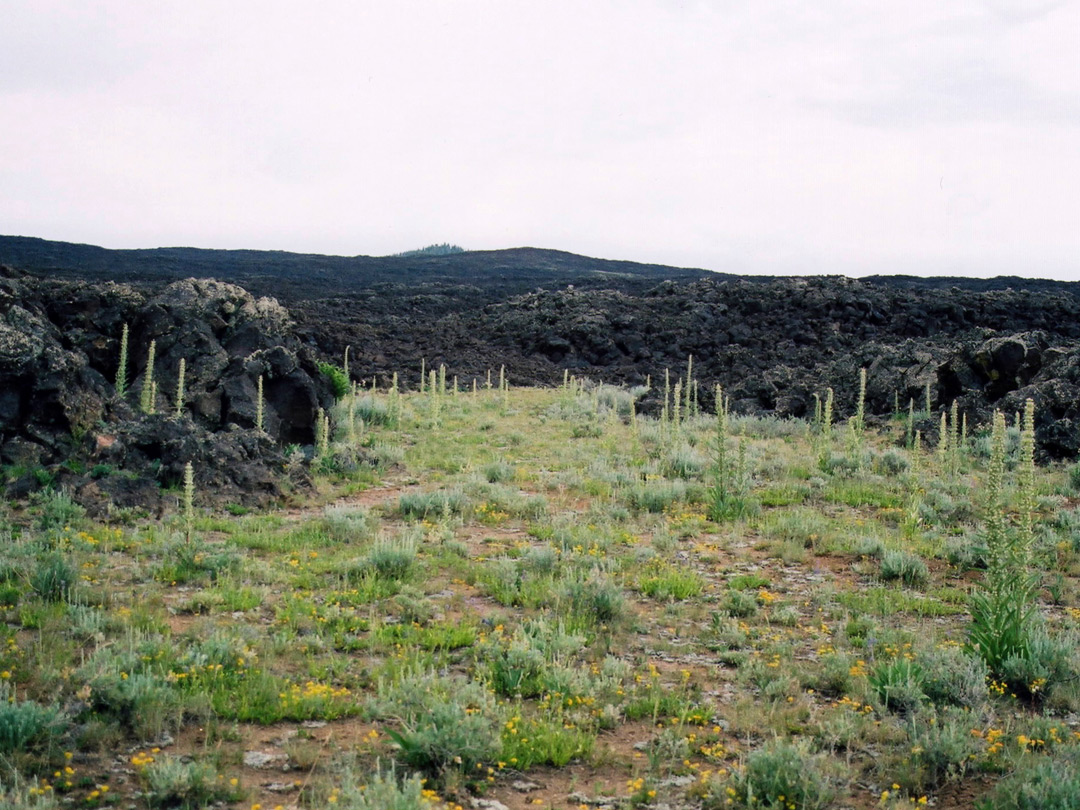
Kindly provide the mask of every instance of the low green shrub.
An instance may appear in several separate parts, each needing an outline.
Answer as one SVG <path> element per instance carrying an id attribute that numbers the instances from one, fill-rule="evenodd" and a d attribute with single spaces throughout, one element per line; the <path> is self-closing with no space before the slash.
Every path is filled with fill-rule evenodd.
<path id="1" fill-rule="evenodd" d="M 896 476 L 904 472 L 908 469 L 909 463 L 905 454 L 896 449 L 889 449 L 876 458 L 875 467 L 880 474 L 888 476 Z"/>
<path id="2" fill-rule="evenodd" d="M 85 516 L 85 509 L 77 503 L 63 490 L 48 490 L 34 499 L 41 506 L 37 521 L 38 528 L 48 531 L 69 526 L 77 526 Z"/>
<path id="3" fill-rule="evenodd" d="M 791 542 L 805 548 L 814 549 L 820 545 L 823 537 L 829 532 L 829 522 L 819 511 L 803 507 L 798 507 L 767 515 L 765 531 L 769 536 L 780 541 Z"/>
<path id="4" fill-rule="evenodd" d="M 507 482 L 513 480 L 516 471 L 514 466 L 504 461 L 495 461 L 484 466 L 482 473 L 486 481 L 493 484 Z"/>
<path id="5" fill-rule="evenodd" d="M 351 383 L 348 376 L 342 367 L 326 362 L 319 362 L 317 365 L 318 370 L 327 381 L 335 398 L 339 400 L 347 396 L 351 390 Z"/>
<path id="6" fill-rule="evenodd" d="M 907 753 L 893 774 L 904 789 L 913 792 L 922 792 L 939 786 L 947 780 L 961 778 L 968 771 L 984 743 L 972 733 L 971 712 L 957 707 L 948 707 L 943 709 L 913 713 L 905 724 L 908 735 Z"/>
<path id="7" fill-rule="evenodd" d="M 756 594 L 745 591 L 729 589 L 722 600 L 721 605 L 724 611 L 730 616 L 737 618 L 746 618 L 756 615 L 759 606 Z"/>
<path id="8" fill-rule="evenodd" d="M 186 761 L 174 756 L 160 754 L 154 757 L 145 756 L 149 761 L 137 766 L 139 780 L 143 787 L 143 798 L 150 808 L 179 808 L 183 810 L 197 810 L 218 802 L 234 802 L 242 798 L 242 792 L 219 777 L 217 769 L 207 761 Z"/>
<path id="9" fill-rule="evenodd" d="M 728 580 L 728 587 L 736 591 L 757 590 L 763 588 L 767 588 L 771 583 L 769 578 L 756 573 L 736 575 Z"/>
<path id="10" fill-rule="evenodd" d="M 597 736 L 594 732 L 576 725 L 559 710 L 551 710 L 539 716 L 522 718 L 520 714 L 513 715 L 504 726 L 502 733 L 502 759 L 519 771 L 539 766 L 564 767 L 575 759 L 587 758 L 591 753 Z"/>
<path id="11" fill-rule="evenodd" d="M 71 590 L 77 581 L 77 572 L 64 555 L 57 553 L 44 556 L 38 560 L 30 575 L 30 585 L 35 594 L 43 600 L 49 602 L 59 602 L 68 600 Z"/>
<path id="12" fill-rule="evenodd" d="M 602 574 L 593 574 L 588 576 L 576 576 L 564 580 L 559 590 L 559 609 L 565 620 L 572 626 L 595 625 L 612 625 L 617 623 L 623 618 L 625 610 L 625 598 L 621 588 Z"/>
<path id="13" fill-rule="evenodd" d="M 924 675 L 921 667 L 911 659 L 902 656 L 878 663 L 871 671 L 868 677 L 869 685 L 886 708 L 898 712 L 908 712 L 919 706 L 926 697 L 922 688 Z"/>
<path id="14" fill-rule="evenodd" d="M 945 555 L 949 563 L 962 570 L 981 569 L 986 569 L 988 564 L 988 549 L 981 537 L 971 533 L 965 533 L 959 536 L 950 537 L 946 540 Z"/>
<path id="15" fill-rule="evenodd" d="M 466 512 L 469 506 L 469 500 L 462 492 L 441 490 L 429 492 L 401 494 L 398 504 L 398 512 L 403 519 L 437 519 L 453 515 L 459 516 Z"/>
<path id="16" fill-rule="evenodd" d="M 683 445 L 670 451 L 664 460 L 664 473 L 672 478 L 691 480 L 701 478 L 708 466 L 708 461 L 700 452 L 689 446 Z"/>
<path id="17" fill-rule="evenodd" d="M 166 545 L 161 562 L 154 573 L 155 579 L 166 583 L 180 585 L 200 581 L 216 581 L 220 575 L 237 572 L 240 564 L 240 557 L 233 551 L 197 540 L 188 541 L 182 538 L 177 538 Z"/>
<path id="18" fill-rule="evenodd" d="M 5 682 L 0 688 L 0 754 L 7 755 L 20 751 L 36 748 L 62 731 L 65 721 L 60 709 L 55 706 L 44 706 L 32 700 L 15 701 Z"/>
<path id="19" fill-rule="evenodd" d="M 820 669 L 808 679 L 808 685 L 812 686 L 820 693 L 831 696 L 840 697 L 851 693 L 856 677 L 855 673 L 860 672 L 855 659 L 844 653 L 831 652 L 821 657 Z"/>
<path id="20" fill-rule="evenodd" d="M 527 698 L 536 697 L 544 691 L 545 685 L 544 675 L 548 664 L 543 652 L 534 645 L 532 638 L 519 629 L 509 638 L 495 638 L 476 651 L 487 673 L 488 681 L 495 692 L 501 695 Z"/>
<path id="21" fill-rule="evenodd" d="M 322 522 L 327 532 L 335 542 L 357 543 L 369 539 L 374 531 L 376 523 L 367 510 L 361 508 L 340 506 L 329 506 L 324 509 Z"/>
<path id="22" fill-rule="evenodd" d="M 882 580 L 889 581 L 898 581 L 909 587 L 916 587 L 925 585 L 929 578 L 929 571 L 927 565 L 919 556 L 906 551 L 891 549 L 885 551 L 881 557 L 879 575 Z"/>
<path id="23" fill-rule="evenodd" d="M 936 704 L 975 708 L 982 705 L 988 698 L 987 680 L 989 671 L 984 661 L 977 656 L 969 654 L 959 647 L 942 647 L 921 654 L 916 657 L 922 674 L 921 689 L 927 698 Z"/>
<path id="24" fill-rule="evenodd" d="M 719 810 L 723 808 L 770 808 L 776 810 L 785 810 L 793 806 L 803 810 L 818 810 L 831 807 L 834 794 L 825 778 L 822 757 L 810 753 L 806 745 L 774 741 L 750 753 L 742 765 L 734 769 L 726 780 L 717 780 L 705 798 L 703 806 L 706 810 Z"/>
<path id="25" fill-rule="evenodd" d="M 646 573 L 639 579 L 638 588 L 645 595 L 660 601 L 689 599 L 699 595 L 704 591 L 705 580 L 693 570 L 669 565 L 650 566 L 652 570 Z"/>
<path id="26" fill-rule="evenodd" d="M 669 509 L 677 503 L 686 502 L 689 498 L 692 490 L 681 480 L 672 481 L 663 479 L 659 479 L 635 484 L 628 489 L 625 496 L 629 506 L 635 510 L 656 513 L 661 513 Z"/>
<path id="27" fill-rule="evenodd" d="M 372 571 L 380 578 L 391 580 L 406 580 L 412 572 L 416 560 L 417 546 L 413 539 L 400 537 L 392 539 L 382 539 L 371 549 L 362 562 L 363 569 Z"/>
<path id="28" fill-rule="evenodd" d="M 1080 461 L 1067 468 L 1067 480 L 1070 491 L 1074 492 L 1080 492 Z"/>
<path id="29" fill-rule="evenodd" d="M 379 470 L 385 470 L 398 464 L 405 460 L 405 450 L 401 445 L 388 442 L 376 441 L 364 448 L 364 454 L 367 459 L 367 463 Z"/>
<path id="30" fill-rule="evenodd" d="M 884 543 L 880 538 L 872 536 L 861 537 L 855 544 L 854 552 L 861 557 L 865 557 L 875 559 L 881 559 L 885 556 L 887 549 Z"/>
<path id="31" fill-rule="evenodd" d="M 400 722 L 400 729 L 386 731 L 397 746 L 398 763 L 420 772 L 441 785 L 455 780 L 478 781 L 487 774 L 483 767 L 495 761 L 501 752 L 501 714 L 493 694 L 475 682 L 429 672 L 405 672 L 396 684 L 381 686 L 373 708 L 377 715 Z"/>
<path id="32" fill-rule="evenodd" d="M 1024 646 L 1001 661 L 996 673 L 1010 688 L 1013 693 L 1026 699 L 1040 700 L 1051 691 L 1063 683 L 1075 681 L 1080 670 L 1077 646 L 1080 641 L 1075 634 L 1066 634 L 1055 637 L 1050 635 L 1045 627 L 1040 626 L 1031 632 Z"/>
<path id="33" fill-rule="evenodd" d="M 999 783 L 988 797 L 983 798 L 976 804 L 977 810 L 1074 810 L 1080 806 L 1080 750 L 1069 748 L 1043 758 L 1025 760 L 1017 771 Z"/>
<path id="34" fill-rule="evenodd" d="M 353 417 L 360 420 L 367 425 L 393 426 L 396 420 L 395 412 L 386 401 L 369 395 L 363 395 L 352 400 Z"/>
<path id="35" fill-rule="evenodd" d="M 424 781 L 418 773 L 399 778 L 393 763 L 386 771 L 381 768 L 364 781 L 348 772 L 341 787 L 332 789 L 326 796 L 320 806 L 333 807 L 339 810 L 431 810 L 432 802 L 425 794 Z"/>
<path id="36" fill-rule="evenodd" d="M 184 700 L 180 693 L 164 680 L 153 673 L 121 670 L 117 667 L 100 673 L 88 681 L 91 688 L 91 707 L 97 716 L 106 717 L 143 739 L 156 739 L 167 730 L 175 730 L 184 716 Z"/>

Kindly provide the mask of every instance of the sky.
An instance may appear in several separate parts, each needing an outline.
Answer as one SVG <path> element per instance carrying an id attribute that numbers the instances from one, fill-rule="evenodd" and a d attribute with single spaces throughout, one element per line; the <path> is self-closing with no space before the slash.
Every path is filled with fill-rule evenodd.
<path id="1" fill-rule="evenodd" d="M 907 0 L 887 3 L 748 0 L 371 0 L 284 2 L 273 0 L 0 0 L 0 232 L 119 248 L 170 246 L 270 249 L 346 255 L 383 255 L 447 241 L 474 250 L 532 245 L 603 257 L 743 273 L 814 274 L 1014 275 L 1080 280 L 1080 0 Z"/>

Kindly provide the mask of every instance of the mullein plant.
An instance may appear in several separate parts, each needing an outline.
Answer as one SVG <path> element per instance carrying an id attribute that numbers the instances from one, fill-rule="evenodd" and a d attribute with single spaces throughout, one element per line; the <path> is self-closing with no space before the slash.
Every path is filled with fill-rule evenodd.
<path id="1" fill-rule="evenodd" d="M 937 450 L 939 465 L 943 472 L 948 469 L 950 456 L 948 424 L 946 411 L 942 411 L 940 415 L 939 426 L 939 437 Z"/>
<path id="2" fill-rule="evenodd" d="M 950 474 L 955 476 L 959 473 L 960 463 L 960 456 L 962 448 L 961 439 L 961 434 L 958 402 L 954 399 L 950 407 L 949 417 L 950 421 L 949 447 L 950 451 Z"/>
<path id="3" fill-rule="evenodd" d="M 668 369 L 665 369 L 664 376 L 665 381 L 664 388 L 664 399 L 661 414 L 661 421 L 664 433 L 666 434 L 670 419 L 670 400 L 671 396 L 670 373 Z"/>
<path id="4" fill-rule="evenodd" d="M 357 430 L 356 421 L 355 408 L 357 396 L 355 386 L 354 391 L 348 402 L 347 409 L 347 422 L 346 424 L 347 438 L 350 445 L 355 445 L 359 438 Z"/>
<path id="5" fill-rule="evenodd" d="M 851 452 L 857 468 L 862 471 L 864 464 L 864 456 L 863 449 L 865 437 L 865 411 L 867 380 L 867 368 L 860 368 L 859 377 L 858 395 L 855 416 L 850 420 L 851 430 L 851 441 L 852 445 Z"/>
<path id="6" fill-rule="evenodd" d="M 179 365 L 176 394 L 175 411 L 175 416 L 179 419 L 182 415 L 183 411 L 186 365 L 186 359 L 180 358 Z"/>
<path id="7" fill-rule="evenodd" d="M 913 447 L 914 437 L 914 425 L 915 421 L 914 404 L 913 398 L 909 398 L 908 410 L 906 424 L 906 437 L 905 446 L 909 449 Z"/>
<path id="8" fill-rule="evenodd" d="M 185 528 L 185 536 L 186 542 L 190 543 L 192 539 L 193 526 L 194 522 L 194 477 L 192 462 L 187 462 L 184 469 L 183 490 L 183 516 Z"/>
<path id="9" fill-rule="evenodd" d="M 846 446 L 847 454 L 856 469 L 861 471 L 863 466 L 862 461 L 862 450 L 861 435 L 858 429 L 858 420 L 856 415 L 851 415 L 847 421 L 847 435 Z"/>
<path id="10" fill-rule="evenodd" d="M 968 644 L 971 650 L 981 657 L 995 677 L 1006 677 L 1006 664 L 1015 659 L 1027 659 L 1031 653 L 1031 643 L 1038 629 L 1039 615 L 1036 602 L 1037 578 L 1030 571 L 1035 494 L 1034 485 L 1034 404 L 1028 399 L 1021 441 L 1021 460 L 1018 478 L 1022 522 L 1019 531 L 1012 531 L 1008 523 L 1005 489 L 1006 421 L 1000 412 L 994 413 L 991 437 L 991 449 L 986 478 L 986 502 L 983 532 L 987 551 L 987 569 L 982 586 L 971 595 L 971 620 L 968 632 Z M 1023 688 L 1026 684 L 1010 684 L 1015 688 Z"/>
<path id="11" fill-rule="evenodd" d="M 722 389 L 717 385 L 715 393 L 717 404 L 716 430 L 713 449 L 714 453 L 712 479 L 708 495 L 708 515 L 711 520 L 717 521 L 744 516 L 749 506 L 747 497 L 750 481 L 747 456 L 747 438 L 745 434 L 739 437 L 735 464 L 732 465 L 728 448 L 730 433 L 730 400 L 724 397 Z"/>
<path id="12" fill-rule="evenodd" d="M 129 343 L 129 326 L 125 323 L 122 329 L 119 352 L 119 361 L 115 379 L 115 391 L 118 398 L 123 398 L 127 389 L 128 341 Z"/>
<path id="13" fill-rule="evenodd" d="M 260 432 L 264 430 L 264 379 L 262 375 L 259 375 L 257 380 L 255 428 Z"/>
<path id="14" fill-rule="evenodd" d="M 922 442 L 921 431 L 915 430 L 911 443 L 910 462 L 907 480 L 908 496 L 908 506 L 907 515 L 904 522 L 904 534 L 909 540 L 913 538 L 917 532 L 920 524 L 920 512 L 924 491 L 922 475 Z"/>
<path id="15" fill-rule="evenodd" d="M 154 368 L 156 348 L 156 340 L 151 340 L 148 350 L 148 355 L 140 402 L 140 409 L 145 414 L 153 414 L 156 397 L 156 384 L 154 381 Z"/>
<path id="16" fill-rule="evenodd" d="M 433 370 L 429 372 L 429 385 L 430 413 L 433 427 L 437 427 L 439 422 L 441 402 L 441 397 L 436 372 Z"/>
<path id="17" fill-rule="evenodd" d="M 1025 565 L 1029 562 L 1030 552 L 1035 540 L 1034 524 L 1037 507 L 1037 493 L 1035 481 L 1035 450 L 1034 401 L 1028 397 L 1025 403 L 1020 439 L 1020 455 L 1017 480 L 1020 517 L 1020 543 L 1025 550 L 1022 561 Z"/>
<path id="18" fill-rule="evenodd" d="M 398 375 L 396 371 L 392 375 L 391 381 L 389 410 L 392 425 L 396 426 L 400 423 L 402 412 L 402 406 L 399 385 Z"/>
<path id="19" fill-rule="evenodd" d="M 687 419 L 692 416 L 693 396 L 693 355 L 688 355 L 687 368 L 683 392 L 685 396 L 684 409 Z"/>
<path id="20" fill-rule="evenodd" d="M 861 439 L 865 429 L 865 408 L 867 381 L 867 372 L 866 368 L 860 368 L 858 394 L 854 428 Z"/>
<path id="21" fill-rule="evenodd" d="M 329 449 L 330 430 L 329 419 L 323 408 L 319 407 L 316 414 L 315 437 L 315 452 L 317 458 L 323 459 L 328 455 Z"/>
<path id="22" fill-rule="evenodd" d="M 821 430 L 823 422 L 823 406 L 821 398 L 817 392 L 812 394 L 814 401 L 814 412 L 811 427 L 810 436 L 812 453 L 815 459 L 820 458 L 821 452 Z"/>
<path id="23" fill-rule="evenodd" d="M 825 403 L 821 410 L 821 417 L 819 433 L 820 443 L 818 449 L 818 465 L 823 470 L 827 468 L 829 456 L 831 451 L 834 396 L 833 388 L 827 388 Z"/>
<path id="24" fill-rule="evenodd" d="M 716 417 L 713 447 L 713 463 L 711 473 L 712 479 L 709 490 L 709 519 L 719 521 L 727 517 L 732 497 L 732 473 L 728 456 L 728 439 L 729 435 L 728 412 L 721 386 L 717 385 L 714 392 Z"/>

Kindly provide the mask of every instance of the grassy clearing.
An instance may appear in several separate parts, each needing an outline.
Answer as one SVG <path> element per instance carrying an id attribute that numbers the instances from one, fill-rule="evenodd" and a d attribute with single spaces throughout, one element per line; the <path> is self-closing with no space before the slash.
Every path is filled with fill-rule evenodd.
<path id="1" fill-rule="evenodd" d="M 713 509 L 717 427 L 707 414 L 658 421 L 634 416 L 629 391 L 565 389 L 393 396 L 367 392 L 354 408 L 365 428 L 336 431 L 321 459 L 319 504 L 271 514 L 197 515 L 190 540 L 180 519 L 133 525 L 93 524 L 61 494 L 4 515 L 0 567 L 0 789 L 4 806 L 264 807 L 451 808 L 480 793 L 512 807 L 598 805 L 696 807 L 968 806 L 975 795 L 989 807 L 1077 806 L 1080 688 L 1075 642 L 1080 625 L 1080 530 L 1074 469 L 1039 468 L 1025 485 L 1021 441 L 1012 442 L 994 504 L 987 500 L 988 439 L 974 434 L 969 449 L 913 454 L 901 432 L 824 437 L 818 424 L 731 417 L 728 458 L 738 458 L 738 509 Z M 1021 583 L 1032 608 L 1015 627 L 979 629 L 1003 646 L 992 656 L 969 644 L 970 606 L 1004 537 L 1022 537 L 1034 577 Z"/>

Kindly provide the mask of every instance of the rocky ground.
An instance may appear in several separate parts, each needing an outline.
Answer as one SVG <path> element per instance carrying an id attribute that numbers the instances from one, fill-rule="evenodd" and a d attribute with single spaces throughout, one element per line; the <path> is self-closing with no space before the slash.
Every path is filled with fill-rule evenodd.
<path id="1" fill-rule="evenodd" d="M 352 378 L 387 383 L 396 371 L 406 387 L 416 388 L 421 368 L 442 365 L 465 386 L 504 365 L 512 385 L 552 384 L 568 373 L 597 380 L 659 386 L 666 368 L 678 379 L 692 354 L 702 401 L 709 405 L 714 384 L 722 384 L 736 411 L 801 417 L 813 412 L 814 395 L 833 387 L 840 419 L 854 411 L 859 368 L 868 368 L 868 409 L 873 416 L 924 404 L 927 388 L 934 412 L 956 402 L 975 424 L 997 408 L 1013 414 L 1028 396 L 1036 400 L 1040 448 L 1048 457 L 1074 457 L 1080 448 L 1080 291 L 1065 283 L 951 280 L 953 286 L 907 278 L 742 278 L 526 249 L 410 259 L 340 259 L 238 251 L 114 251 L 5 237 L 0 240 L 0 261 L 17 261 L 0 277 L 0 461 L 7 465 L 10 495 L 25 495 L 43 484 L 61 484 L 101 507 L 152 503 L 156 493 L 177 485 L 185 462 L 194 462 L 201 484 L 236 502 L 281 497 L 276 480 L 284 462 L 283 447 L 312 444 L 316 410 L 333 405 L 328 381 L 316 370 L 318 360 L 341 363 L 348 346 Z M 155 341 L 156 415 L 143 415 L 137 407 L 150 341 Z M 120 336 L 123 324 L 130 325 L 129 397 L 115 396 Z M 257 377 L 265 382 L 265 431 L 254 431 Z M 180 358 L 187 362 L 185 401 L 179 417 L 173 416 Z M 936 413 L 920 424 L 929 435 L 936 430 Z M 100 474 L 111 468 L 132 470 L 130 477 Z M 233 283 L 192 277 L 212 273 Z"/>

